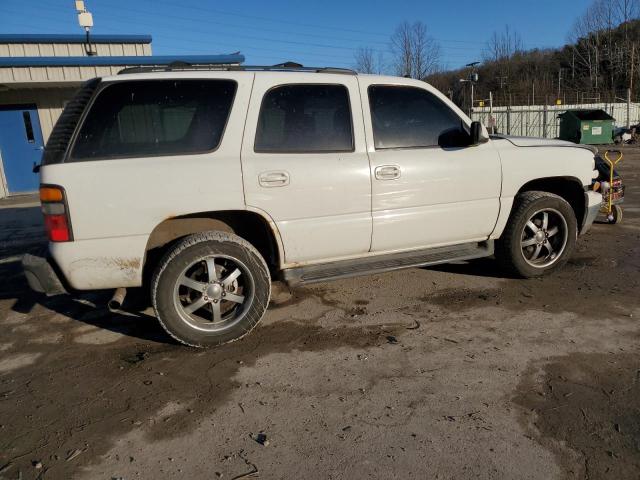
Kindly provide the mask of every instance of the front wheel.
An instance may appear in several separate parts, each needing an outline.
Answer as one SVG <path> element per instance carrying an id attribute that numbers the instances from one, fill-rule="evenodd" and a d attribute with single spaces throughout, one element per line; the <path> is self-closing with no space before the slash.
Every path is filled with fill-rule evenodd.
<path id="1" fill-rule="evenodd" d="M 215 346 L 238 339 L 250 332 L 262 317 L 268 306 L 271 285 L 269 271 L 264 260 L 254 247 L 243 239 L 232 234 L 212 231 L 192 235 L 182 240 L 163 257 L 154 274 L 151 293 L 153 305 L 159 322 L 172 337 L 185 344 L 196 347 Z"/>
<path id="2" fill-rule="evenodd" d="M 502 237 L 496 243 L 496 257 L 500 264 L 509 272 L 525 278 L 544 275 L 558 269 L 566 263 L 575 249 L 577 234 L 577 221 L 573 209 L 562 197 L 546 192 L 530 191 L 516 197 L 513 209 Z"/>
<path id="3" fill-rule="evenodd" d="M 611 214 L 608 215 L 607 219 L 609 223 L 614 224 L 620 223 L 622 222 L 623 214 L 622 207 L 618 205 L 613 205 Z"/>

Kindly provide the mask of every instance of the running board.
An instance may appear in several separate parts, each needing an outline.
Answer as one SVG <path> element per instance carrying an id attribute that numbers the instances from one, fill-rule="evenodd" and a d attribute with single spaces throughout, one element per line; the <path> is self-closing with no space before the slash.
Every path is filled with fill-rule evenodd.
<path id="1" fill-rule="evenodd" d="M 432 265 L 484 257 L 492 255 L 494 251 L 494 240 L 489 241 L 426 249 L 415 251 L 376 255 L 368 257 L 285 269 L 283 273 L 284 281 L 290 286 L 333 280 L 350 277 L 390 271 L 406 268 Z"/>

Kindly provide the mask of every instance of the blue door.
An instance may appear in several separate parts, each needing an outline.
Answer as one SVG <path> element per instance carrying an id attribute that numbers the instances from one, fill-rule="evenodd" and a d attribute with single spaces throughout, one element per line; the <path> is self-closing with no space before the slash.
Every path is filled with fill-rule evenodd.
<path id="1" fill-rule="evenodd" d="M 10 106 L 0 106 L 0 156 L 9 193 L 13 194 L 33 192 L 38 189 L 39 179 L 37 174 L 32 172 L 34 162 L 39 165 L 43 151 L 43 139 L 36 107 L 32 105 L 14 105 Z"/>

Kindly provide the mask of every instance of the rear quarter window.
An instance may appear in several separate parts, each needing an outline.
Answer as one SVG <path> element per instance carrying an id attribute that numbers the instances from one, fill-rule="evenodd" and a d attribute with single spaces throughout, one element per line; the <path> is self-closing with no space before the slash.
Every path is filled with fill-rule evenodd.
<path id="1" fill-rule="evenodd" d="M 107 86 L 99 92 L 78 133 L 69 161 L 82 161 L 114 158 L 156 156 L 203 153 L 217 149 L 221 141 L 237 89 L 237 83 L 231 80 L 145 80 L 140 81 L 116 82 Z"/>

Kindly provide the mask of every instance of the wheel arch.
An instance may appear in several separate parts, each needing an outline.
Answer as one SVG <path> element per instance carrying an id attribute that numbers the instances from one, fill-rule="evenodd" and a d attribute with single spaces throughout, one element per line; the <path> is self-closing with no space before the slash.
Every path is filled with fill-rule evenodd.
<path id="1" fill-rule="evenodd" d="M 578 232 L 582 228 L 582 224 L 584 220 L 585 208 L 585 191 L 581 181 L 577 177 L 567 176 L 554 176 L 534 179 L 523 184 L 517 192 L 516 197 L 521 194 L 528 191 L 541 191 L 551 193 L 559 196 L 569 203 L 575 214 L 578 225 Z M 514 205 L 511 208 L 513 211 Z"/>
<path id="2" fill-rule="evenodd" d="M 155 226 L 148 239 L 145 251 L 143 271 L 143 283 L 147 284 L 150 279 L 157 264 L 167 250 L 179 240 L 189 235 L 209 231 L 221 231 L 237 235 L 252 244 L 263 257 L 273 275 L 280 270 L 284 255 L 278 232 L 274 222 L 263 213 L 246 210 L 230 210 L 226 211 L 203 211 L 167 218 Z"/>

